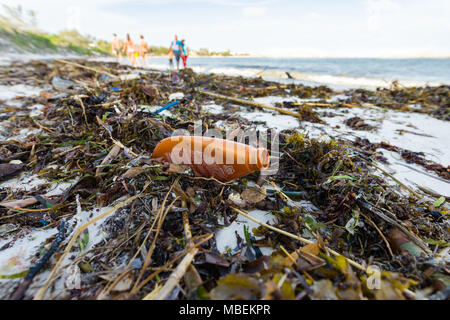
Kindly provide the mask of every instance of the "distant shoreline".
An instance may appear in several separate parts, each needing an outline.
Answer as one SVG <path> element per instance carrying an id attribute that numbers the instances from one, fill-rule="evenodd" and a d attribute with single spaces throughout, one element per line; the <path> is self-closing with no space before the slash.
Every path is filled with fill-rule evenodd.
<path id="1" fill-rule="evenodd" d="M 450 59 L 400 59 L 395 60 L 380 58 L 330 58 L 277 58 L 251 57 L 226 57 L 208 56 L 206 57 L 193 57 L 188 59 L 188 66 L 196 72 L 203 73 L 209 73 L 248 77 L 259 77 L 285 83 L 296 82 L 314 85 L 325 85 L 342 88 L 366 88 L 389 87 L 395 82 L 402 86 L 411 87 L 450 85 L 450 78 L 447 71 L 450 70 Z M 149 67 L 165 71 L 170 65 L 167 56 L 151 56 Z"/>
<path id="2" fill-rule="evenodd" d="M 412 57 L 406 57 L 408 56 L 402 57 L 344 57 L 346 56 L 337 57 L 329 56 L 331 57 L 321 56 L 283 56 L 261 55 L 254 55 L 251 54 L 247 55 L 239 55 L 225 56 L 215 55 L 207 56 L 193 55 L 189 55 L 189 58 L 254 58 L 277 59 L 367 59 L 390 60 L 427 59 L 450 59 L 450 55 L 448 56 L 428 56 L 420 57 L 422 56 Z M 168 55 L 150 55 L 150 57 L 159 58 L 168 58 Z"/>

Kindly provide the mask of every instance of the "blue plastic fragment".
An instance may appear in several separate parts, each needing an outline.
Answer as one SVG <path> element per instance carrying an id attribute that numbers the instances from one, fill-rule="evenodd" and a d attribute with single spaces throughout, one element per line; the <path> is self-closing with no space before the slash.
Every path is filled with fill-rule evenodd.
<path id="1" fill-rule="evenodd" d="M 116 87 L 112 87 L 111 90 L 117 92 L 121 90 L 121 89 Z"/>
<path id="2" fill-rule="evenodd" d="M 154 112 L 154 114 L 158 114 L 163 111 L 180 103 L 181 102 L 177 100 L 175 101 L 174 101 L 166 105 Z"/>
<path id="3" fill-rule="evenodd" d="M 50 223 L 42 219 L 41 219 L 38 221 L 44 225 L 41 227 L 44 227 L 48 225 Z"/>
<path id="4" fill-rule="evenodd" d="M 109 77 L 110 79 L 110 76 L 102 74 L 100 77 L 100 81 L 106 81 Z"/>

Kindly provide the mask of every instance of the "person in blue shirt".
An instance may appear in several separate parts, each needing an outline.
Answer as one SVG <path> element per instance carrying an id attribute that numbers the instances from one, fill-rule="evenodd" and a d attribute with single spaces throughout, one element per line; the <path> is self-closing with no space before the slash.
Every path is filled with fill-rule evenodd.
<path id="1" fill-rule="evenodd" d="M 177 70 L 179 70 L 179 61 L 183 54 L 182 51 L 182 46 L 183 46 L 182 42 L 178 40 L 178 36 L 176 34 L 174 39 L 175 40 L 171 42 L 171 45 L 169 51 L 169 61 L 171 66 L 172 64 L 172 58 L 171 60 L 172 55 L 172 53 L 175 57 L 177 64 Z"/>
<path id="2" fill-rule="evenodd" d="M 188 55 L 188 51 L 185 44 L 185 39 L 184 39 L 181 41 L 182 45 L 182 60 L 184 68 L 186 68 Z"/>

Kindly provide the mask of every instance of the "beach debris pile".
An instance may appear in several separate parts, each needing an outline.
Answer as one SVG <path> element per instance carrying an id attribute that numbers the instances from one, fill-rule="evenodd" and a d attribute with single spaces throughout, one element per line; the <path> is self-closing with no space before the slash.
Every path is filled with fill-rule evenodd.
<path id="1" fill-rule="evenodd" d="M 448 299 L 450 291 L 449 196 L 439 190 L 416 188 L 401 181 L 380 166 L 390 162 L 379 149 L 392 151 L 444 183 L 449 183 L 449 167 L 433 162 L 417 151 L 358 138 L 353 140 L 340 136 L 312 135 L 297 128 L 280 130 L 279 155 L 279 168 L 275 175 L 264 175 L 256 171 L 233 181 L 222 181 L 196 173 L 192 168 L 152 157 L 155 146 L 182 128 L 192 134 L 214 129 L 224 133 L 230 123 L 236 123 L 229 138 L 239 140 L 238 129 L 258 128 L 267 122 L 245 118 L 249 112 L 290 117 L 318 128 L 341 112 L 366 108 L 371 104 L 407 113 L 423 113 L 448 121 L 449 87 L 423 88 L 390 88 L 372 92 L 360 89 L 337 92 L 324 86 L 310 87 L 299 84 L 282 84 L 261 79 L 195 73 L 189 68 L 176 73 L 137 69 L 119 64 L 85 60 L 69 61 L 53 59 L 0 66 L 0 87 L 18 91 L 14 96 L 0 97 L 0 295 L 4 299 L 371 299 Z M 348 121 L 335 126 L 349 126 L 361 132 L 378 130 L 360 115 L 349 114 Z M 301 100 L 276 102 L 272 106 L 257 102 L 256 97 L 296 97 Z M 35 88 L 32 95 L 20 94 L 28 88 Z"/>

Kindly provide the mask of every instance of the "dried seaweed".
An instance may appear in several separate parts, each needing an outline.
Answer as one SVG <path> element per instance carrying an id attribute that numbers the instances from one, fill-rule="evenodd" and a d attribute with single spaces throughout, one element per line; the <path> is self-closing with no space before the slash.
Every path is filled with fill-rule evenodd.
<path id="1" fill-rule="evenodd" d="M 280 133 L 280 168 L 275 176 L 259 177 L 261 188 L 247 185 L 250 180 L 259 181 L 256 174 L 226 184 L 195 176 L 192 171 L 151 158 L 151 152 L 160 140 L 171 135 L 175 129 L 185 129 L 194 134 L 195 120 L 203 120 L 203 132 L 212 127 L 220 119 L 236 119 L 242 127 L 253 123 L 234 115 L 207 113 L 201 107 L 213 98 L 201 93 L 205 90 L 227 97 L 250 100 L 255 97 L 274 95 L 324 99 L 316 105 L 285 103 L 269 111 L 287 110 L 307 122 L 324 123 L 316 109 L 323 104 L 333 107 L 364 107 L 368 102 L 410 112 L 423 112 L 448 121 L 449 87 L 380 89 L 375 92 L 356 90 L 346 93 L 348 100 L 330 103 L 325 101 L 336 92 L 324 86 L 312 87 L 295 84 L 283 85 L 261 79 L 195 73 L 190 69 L 182 70 L 174 80 L 171 74 L 153 70 L 140 70 L 117 64 L 80 60 L 76 64 L 53 60 L 0 66 L 0 84 L 47 85 L 38 97 L 16 97 L 22 104 L 12 114 L 5 108 L 0 110 L 2 117 L 6 116 L 11 137 L 18 129 L 27 128 L 40 132 L 21 139 L 9 139 L 0 143 L 1 162 L 7 174 L 35 175 L 50 182 L 68 182 L 71 186 L 59 194 L 46 196 L 43 189 L 0 190 L 0 225 L 15 225 L 17 230 L 53 227 L 83 210 L 93 215 L 100 208 L 108 206 L 102 226 L 104 237 L 95 246 L 89 247 L 91 235 L 70 238 L 43 269 L 52 270 L 52 277 L 47 277 L 37 293 L 24 298 L 93 299 L 409 299 L 426 296 L 440 298 L 448 285 L 448 243 L 449 236 L 448 215 L 445 202 L 405 193 L 369 164 L 382 157 L 376 150 L 382 148 L 398 152 L 405 160 L 421 165 L 448 180 L 449 169 L 427 161 L 422 155 L 383 143 L 373 144 L 365 140 L 313 139 L 294 130 L 286 130 Z M 276 218 L 276 222 L 247 231 L 245 239 L 238 237 L 238 247 L 219 253 L 214 233 L 241 218 L 240 213 L 257 208 L 271 212 Z M 57 293 L 50 290 L 61 274 L 74 269 L 73 277 L 79 277 L 80 286 Z M 169 96 L 175 92 L 193 97 L 169 109 L 170 116 L 153 115 L 145 108 L 159 108 L 170 102 Z M 33 104 L 43 104 L 42 114 L 32 117 L 23 111 Z M 71 81 L 73 85 L 56 90 L 51 84 L 55 77 Z M 361 129 L 372 130 L 363 120 L 352 118 L 346 124 Z M 226 110 L 234 107 L 228 99 L 220 98 L 219 102 Z M 405 110 L 405 104 L 421 104 L 421 109 Z M 266 256 L 261 253 L 263 246 L 274 251 Z M 11 160 L 23 163 L 10 165 Z"/>

